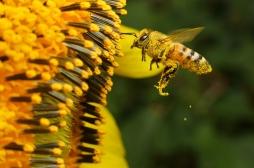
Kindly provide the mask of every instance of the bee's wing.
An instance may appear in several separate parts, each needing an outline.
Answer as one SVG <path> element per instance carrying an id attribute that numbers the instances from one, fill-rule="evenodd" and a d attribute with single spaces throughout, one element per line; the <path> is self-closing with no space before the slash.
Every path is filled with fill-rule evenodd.
<path id="1" fill-rule="evenodd" d="M 165 38 L 161 39 L 161 42 L 165 43 L 166 42 L 170 41 L 182 43 L 184 42 L 188 42 L 194 39 L 204 28 L 205 27 L 199 27 L 195 28 L 191 28 L 179 29 L 171 33 Z"/>

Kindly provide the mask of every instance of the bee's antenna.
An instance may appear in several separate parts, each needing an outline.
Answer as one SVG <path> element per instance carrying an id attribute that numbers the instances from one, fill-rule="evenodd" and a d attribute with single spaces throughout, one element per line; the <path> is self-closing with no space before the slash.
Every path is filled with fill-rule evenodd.
<path id="1" fill-rule="evenodd" d="M 121 35 L 132 35 L 136 37 L 137 37 L 136 33 L 121 33 Z"/>

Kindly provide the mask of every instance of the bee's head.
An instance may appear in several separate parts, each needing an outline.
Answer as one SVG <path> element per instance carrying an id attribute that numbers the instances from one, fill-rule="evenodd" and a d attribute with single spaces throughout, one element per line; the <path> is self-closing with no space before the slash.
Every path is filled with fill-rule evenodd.
<path id="1" fill-rule="evenodd" d="M 144 29 L 142 30 L 136 34 L 135 33 L 136 38 L 133 43 L 131 47 L 131 48 L 138 47 L 136 48 L 141 48 L 146 45 L 149 40 L 149 36 L 151 31 L 147 29 Z"/>

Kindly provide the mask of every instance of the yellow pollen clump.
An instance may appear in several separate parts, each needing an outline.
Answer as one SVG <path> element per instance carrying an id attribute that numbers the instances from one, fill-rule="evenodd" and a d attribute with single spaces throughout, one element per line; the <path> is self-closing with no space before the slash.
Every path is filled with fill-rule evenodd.
<path id="1" fill-rule="evenodd" d="M 4 86 L 0 84 L 0 92 L 3 92 L 5 88 Z"/>
<path id="2" fill-rule="evenodd" d="M 55 36 L 56 41 L 59 42 L 63 42 L 65 38 L 65 35 L 62 33 L 57 33 Z"/>
<path id="3" fill-rule="evenodd" d="M 64 162 L 65 161 L 61 158 L 57 158 L 56 162 L 58 163 L 56 164 L 63 164 Z"/>
<path id="4" fill-rule="evenodd" d="M 78 36 L 78 31 L 72 28 L 71 27 L 68 31 L 68 34 L 71 36 Z"/>
<path id="5" fill-rule="evenodd" d="M 67 124 L 67 122 L 65 121 L 61 121 L 59 124 L 60 127 L 65 127 Z"/>
<path id="6" fill-rule="evenodd" d="M 100 57 L 96 57 L 98 58 L 95 58 L 96 63 L 100 65 L 102 64 L 102 59 Z"/>
<path id="7" fill-rule="evenodd" d="M 0 18 L 0 22 L 1 26 L 0 29 L 1 31 L 11 29 L 13 25 L 11 21 L 6 18 Z"/>
<path id="8" fill-rule="evenodd" d="M 82 88 L 81 90 L 79 87 L 75 87 L 74 90 L 75 94 L 78 96 L 82 96 L 83 94 Z"/>
<path id="9" fill-rule="evenodd" d="M 91 4 L 88 2 L 81 2 L 80 5 L 82 9 L 86 9 L 91 7 Z"/>
<path id="10" fill-rule="evenodd" d="M 59 109 L 66 110 L 69 108 L 65 105 L 67 104 L 62 103 L 58 103 L 58 105 L 57 105 Z"/>
<path id="11" fill-rule="evenodd" d="M 46 2 L 47 6 L 52 7 L 56 7 L 56 3 L 52 0 L 47 0 L 47 4 Z"/>
<path id="12" fill-rule="evenodd" d="M 98 32 L 100 30 L 99 26 L 98 26 L 95 24 L 91 24 L 90 27 L 90 31 L 94 32 Z"/>
<path id="13" fill-rule="evenodd" d="M 62 90 L 63 86 L 61 83 L 52 83 L 51 85 L 51 89 L 57 91 L 58 91 Z"/>
<path id="14" fill-rule="evenodd" d="M 54 59 L 50 59 L 49 63 L 53 66 L 58 66 L 59 65 L 59 61 L 58 60 L 53 58 Z"/>
<path id="15" fill-rule="evenodd" d="M 94 45 L 94 43 L 93 42 L 89 40 L 85 40 L 84 43 L 84 47 L 88 48 L 92 48 Z"/>
<path id="16" fill-rule="evenodd" d="M 112 33 L 113 31 L 111 27 L 107 26 L 104 27 L 104 28 L 107 34 L 108 33 Z"/>
<path id="17" fill-rule="evenodd" d="M 60 111 L 59 109 L 59 114 L 62 116 L 64 116 L 68 114 L 68 112 L 66 110 L 62 109 Z"/>
<path id="18" fill-rule="evenodd" d="M 94 73 L 97 75 L 100 75 L 101 74 L 101 70 L 97 67 L 94 69 Z"/>
<path id="19" fill-rule="evenodd" d="M 113 82 L 111 80 L 107 80 L 107 84 L 112 87 L 113 86 Z"/>
<path id="20" fill-rule="evenodd" d="M 34 78 L 37 74 L 38 73 L 34 70 L 27 70 L 26 72 L 26 76 L 29 78 Z"/>
<path id="21" fill-rule="evenodd" d="M 103 52 L 99 49 L 101 48 L 96 47 L 98 48 L 95 48 L 95 52 L 97 55 L 101 55 Z M 104 51 L 105 51 L 105 50 L 104 49 Z"/>
<path id="22" fill-rule="evenodd" d="M 111 64 L 115 67 L 119 67 L 119 63 L 115 62 L 114 62 Z"/>
<path id="23" fill-rule="evenodd" d="M 50 125 L 50 121 L 46 118 L 41 118 L 40 120 L 40 124 L 41 126 L 45 126 L 46 127 Z"/>
<path id="24" fill-rule="evenodd" d="M 52 78 L 50 73 L 46 72 L 44 72 L 41 74 L 42 80 L 47 81 L 48 81 Z"/>
<path id="25" fill-rule="evenodd" d="M 96 155 L 94 157 L 93 155 L 93 160 L 97 163 L 101 162 L 100 161 L 100 157 Z"/>
<path id="26" fill-rule="evenodd" d="M 63 141 L 59 141 L 58 144 L 60 147 L 65 147 L 66 145 Z"/>
<path id="27" fill-rule="evenodd" d="M 89 88 L 88 84 L 84 82 L 82 82 L 82 89 L 83 91 L 87 91 Z"/>
<path id="28" fill-rule="evenodd" d="M 32 45 L 37 39 L 37 38 L 36 34 L 32 33 L 27 33 L 26 36 L 23 37 L 24 42 L 26 42 L 28 44 Z"/>
<path id="29" fill-rule="evenodd" d="M 74 103 L 72 99 L 68 98 L 66 100 L 66 105 L 71 108 L 72 106 L 73 108 Z"/>
<path id="30" fill-rule="evenodd" d="M 107 71 L 110 76 L 113 76 L 114 74 L 114 68 L 109 68 Z"/>
<path id="31" fill-rule="evenodd" d="M 76 57 L 73 61 L 74 65 L 77 67 L 82 67 L 84 65 L 83 61 L 77 58 Z"/>
<path id="32" fill-rule="evenodd" d="M 26 144 L 23 146 L 23 150 L 26 152 L 33 152 L 35 149 L 36 148 L 32 145 L 30 144 Z"/>
<path id="33" fill-rule="evenodd" d="M 113 44 L 112 44 L 111 40 L 107 39 L 106 40 L 105 38 L 104 43 L 105 46 L 110 48 L 111 47 L 115 45 Z"/>
<path id="34" fill-rule="evenodd" d="M 91 52 L 90 56 L 91 56 L 92 59 L 94 59 L 98 57 L 97 53 L 95 52 Z"/>
<path id="35" fill-rule="evenodd" d="M 121 15 L 127 15 L 127 13 L 128 13 L 126 9 L 120 9 L 120 11 L 119 11 Z"/>
<path id="36" fill-rule="evenodd" d="M 40 95 L 38 94 L 33 94 L 31 97 L 31 99 L 34 104 L 38 104 L 41 103 L 42 99 Z"/>
<path id="37" fill-rule="evenodd" d="M 66 92 L 70 92 L 74 89 L 73 88 L 70 84 L 64 84 L 63 86 L 63 90 Z"/>
<path id="38" fill-rule="evenodd" d="M 87 79 L 89 78 L 89 72 L 85 71 L 83 71 L 81 72 L 82 78 Z"/>
<path id="39" fill-rule="evenodd" d="M 57 131 L 59 130 L 57 126 L 52 125 L 52 126 L 49 127 L 49 131 L 53 133 L 59 132 Z"/>
<path id="40" fill-rule="evenodd" d="M 72 63 L 68 61 L 65 63 L 65 68 L 68 70 L 73 70 L 74 68 L 74 67 L 73 63 Z"/>
<path id="41" fill-rule="evenodd" d="M 62 154 L 62 150 L 58 148 L 53 148 L 52 151 L 53 154 L 56 155 L 61 155 Z"/>
<path id="42" fill-rule="evenodd" d="M 89 76 L 92 76 L 93 74 L 92 70 L 90 69 L 85 70 L 88 72 Z"/>

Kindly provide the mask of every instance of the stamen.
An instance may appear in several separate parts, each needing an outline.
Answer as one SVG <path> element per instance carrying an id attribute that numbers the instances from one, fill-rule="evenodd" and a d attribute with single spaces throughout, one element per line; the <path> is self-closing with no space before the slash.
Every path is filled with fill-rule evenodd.
<path id="1" fill-rule="evenodd" d="M 100 122 L 99 118 L 89 117 L 85 116 L 81 116 L 83 117 L 80 117 L 80 119 L 88 123 L 95 124 L 93 125 L 97 125 L 101 124 L 101 120 Z"/>
<path id="2" fill-rule="evenodd" d="M 48 86 L 50 85 L 45 84 L 41 83 L 43 84 L 39 84 L 36 88 L 32 88 L 27 90 L 27 93 L 44 93 L 49 91 L 52 89 Z"/>
<path id="3" fill-rule="evenodd" d="M 95 14 L 91 14 L 92 20 L 97 23 L 101 23 L 111 26 L 109 27 L 119 28 L 120 27 L 119 23 L 113 21 L 102 16 Z"/>
<path id="4" fill-rule="evenodd" d="M 101 95 L 97 95 L 91 92 L 89 92 L 88 91 L 87 96 L 88 101 L 95 102 L 103 105 L 107 105 L 107 102 L 104 97 L 105 96 L 101 97 L 99 96 Z"/>
<path id="5" fill-rule="evenodd" d="M 95 154 L 99 153 L 98 150 L 97 150 L 93 148 L 81 145 L 79 145 L 78 148 L 80 150 L 83 152 L 85 152 Z"/>
<path id="6" fill-rule="evenodd" d="M 80 140 L 81 142 L 95 145 L 99 145 L 100 143 L 99 139 L 97 138 L 99 137 L 92 135 L 94 136 L 88 135 L 84 135 Z"/>
<path id="7" fill-rule="evenodd" d="M 42 65 L 49 65 L 49 61 L 46 59 L 30 59 L 29 62 L 32 63 Z"/>
<path id="8" fill-rule="evenodd" d="M 54 133 L 58 132 L 59 128 L 56 126 L 52 125 L 52 126 L 45 128 L 37 128 L 25 129 L 23 132 L 27 134 L 41 134 L 50 133 Z"/>
<path id="9" fill-rule="evenodd" d="M 20 96 L 18 97 L 12 97 L 11 96 L 10 101 L 17 102 L 31 102 L 31 97 Z"/>
<path id="10" fill-rule="evenodd" d="M 113 48 L 114 45 L 109 38 L 102 33 L 100 32 L 87 32 L 86 35 L 96 42 L 98 45 L 107 50 L 111 50 L 109 49 Z"/>
<path id="11" fill-rule="evenodd" d="M 63 148 L 66 144 L 62 141 L 58 141 L 60 142 L 56 142 L 48 143 L 40 144 L 36 145 L 36 148 L 40 149 L 41 148 Z"/>
<path id="12" fill-rule="evenodd" d="M 37 76 L 32 75 L 32 78 L 30 75 L 30 77 L 25 73 L 19 73 L 21 74 L 17 74 L 10 76 L 9 75 L 6 79 L 7 81 L 16 80 L 40 80 L 41 79 L 41 75 L 35 75 Z"/>
<path id="13" fill-rule="evenodd" d="M 92 59 L 94 59 L 98 57 L 98 54 L 97 56 L 96 52 L 90 50 L 79 45 L 69 43 L 65 43 L 67 47 L 68 47 L 74 50 L 75 51 L 76 51 L 90 57 Z"/>
<path id="14" fill-rule="evenodd" d="M 81 162 L 92 163 L 98 163 L 99 161 L 99 159 L 97 155 L 85 154 L 80 156 L 82 156 L 82 158 L 78 159 L 78 161 L 76 162 L 83 163 Z"/>
<path id="15" fill-rule="evenodd" d="M 91 23 L 93 24 L 89 24 L 84 22 L 81 23 L 77 22 L 69 22 L 68 25 L 74 27 L 83 29 L 88 30 L 92 32 L 96 32 L 100 31 L 99 27 L 95 24 Z"/>
<path id="16" fill-rule="evenodd" d="M 3 147 L 6 149 L 11 150 L 23 151 L 28 152 L 33 152 L 35 148 L 33 145 L 27 144 L 22 145 L 20 144 L 15 143 L 11 143 Z"/>
<path id="17" fill-rule="evenodd" d="M 113 0 L 105 0 L 106 3 L 107 1 L 107 3 L 115 8 L 122 8 L 127 4 L 123 3 L 119 2 L 120 1 L 117 2 Z"/>
<path id="18" fill-rule="evenodd" d="M 45 112 L 36 114 L 33 116 L 36 118 L 49 118 L 47 119 L 52 118 L 62 117 L 68 114 L 68 113 L 67 111 L 62 109 L 63 110 L 49 111 Z"/>
<path id="19" fill-rule="evenodd" d="M 63 162 L 65 161 L 61 158 L 47 157 L 42 158 L 36 157 L 34 157 L 31 161 L 32 166 L 34 164 L 40 163 L 43 164 L 55 164 L 57 165 L 65 163 Z"/>
<path id="20" fill-rule="evenodd" d="M 61 10 L 61 11 L 65 12 L 66 11 L 79 10 L 83 9 L 87 9 L 91 7 L 91 4 L 88 2 L 82 2 L 80 3 L 76 3 L 66 6 L 60 8 Z"/>
<path id="21" fill-rule="evenodd" d="M 98 109 L 95 107 L 89 104 L 85 103 L 84 105 L 83 103 L 83 109 L 81 109 L 85 112 L 83 113 L 87 113 L 96 117 L 101 118 L 101 113 L 100 115 L 99 109 Z"/>
<path id="22" fill-rule="evenodd" d="M 92 13 L 94 13 L 101 16 L 113 21 L 119 23 L 121 22 L 120 18 L 115 12 L 111 11 L 95 11 Z M 117 30 L 119 29 L 114 29 L 115 32 L 119 31 Z"/>
<path id="23" fill-rule="evenodd" d="M 52 111 L 56 111 L 60 109 L 56 106 L 52 104 L 40 103 L 42 104 L 37 104 L 33 105 L 33 109 L 32 110 L 34 111 L 41 112 Z"/>
<path id="24" fill-rule="evenodd" d="M 36 148 L 34 152 L 33 151 L 34 154 L 47 155 L 61 155 L 62 154 L 62 150 L 58 148 Z"/>
<path id="25" fill-rule="evenodd" d="M 33 125 L 38 126 L 42 126 L 46 127 L 50 125 L 50 121 L 46 118 L 35 118 L 33 119 L 18 119 L 17 122 L 22 124 Z"/>

